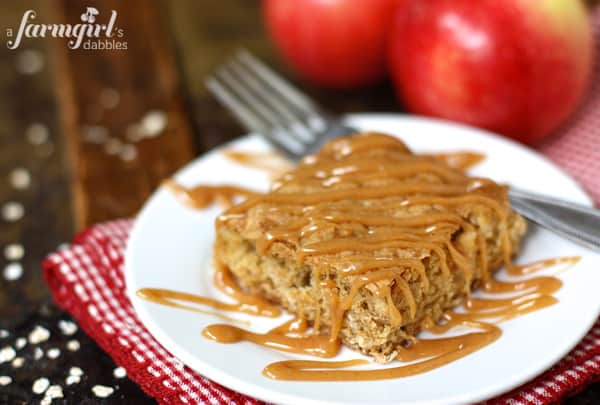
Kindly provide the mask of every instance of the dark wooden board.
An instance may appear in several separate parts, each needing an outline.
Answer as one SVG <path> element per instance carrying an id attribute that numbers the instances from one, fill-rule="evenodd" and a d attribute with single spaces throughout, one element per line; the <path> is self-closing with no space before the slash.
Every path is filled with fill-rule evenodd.
<path id="1" fill-rule="evenodd" d="M 180 82 L 169 32 L 158 4 L 152 1 L 131 0 L 126 3 L 115 0 L 101 2 L 91 1 L 85 6 L 93 6 L 106 13 L 113 9 L 118 11 L 117 27 L 123 28 L 127 50 L 90 51 L 83 49 L 71 50 L 66 48 L 64 41 L 53 41 L 57 65 L 56 85 L 72 175 L 71 184 L 77 228 L 110 219 L 133 216 L 156 186 L 194 156 L 191 130 L 184 106 Z M 108 136 L 133 145 L 137 150 L 137 157 L 127 162 L 105 151 L 106 143 L 96 144 L 84 141 L 85 132 L 91 125 L 106 129 Z M 128 127 L 141 120 L 149 111 L 158 111 L 167 115 L 167 126 L 159 136 L 135 143 L 127 141 Z M 73 0 L 58 1 L 56 18 L 66 21 L 77 21 L 82 11 L 81 2 Z M 109 110 L 101 106 L 100 94 L 115 88 L 119 96 L 119 104 Z"/>

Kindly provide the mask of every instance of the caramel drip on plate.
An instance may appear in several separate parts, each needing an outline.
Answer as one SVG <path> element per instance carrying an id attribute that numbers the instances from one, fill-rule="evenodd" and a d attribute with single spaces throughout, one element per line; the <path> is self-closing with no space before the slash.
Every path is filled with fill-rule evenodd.
<path id="1" fill-rule="evenodd" d="M 246 341 L 283 351 L 326 357 L 336 356 L 345 315 L 365 288 L 386 303 L 391 326 L 398 327 L 416 321 L 434 334 L 444 333 L 457 326 L 478 329 L 458 336 L 435 339 L 418 339 L 407 348 L 398 348 L 398 361 L 417 361 L 412 364 L 374 370 L 342 370 L 338 368 L 364 364 L 359 360 L 345 362 L 283 361 L 265 367 L 264 374 L 270 378 L 290 380 L 361 380 L 403 377 L 428 371 L 465 356 L 495 341 L 501 334 L 500 328 L 488 322 L 499 322 L 553 305 L 557 300 L 551 295 L 561 287 L 560 279 L 544 276 L 518 281 L 501 281 L 492 277 L 488 264 L 489 243 L 478 229 L 479 224 L 470 221 L 468 207 L 486 210 L 498 223 L 501 255 L 510 276 L 522 276 L 554 264 L 575 263 L 577 258 L 552 259 L 523 266 L 512 265 L 512 243 L 508 225 L 515 218 L 508 203 L 506 188 L 487 179 L 470 178 L 448 164 L 464 168 L 479 159 L 475 156 L 415 156 L 397 139 L 377 133 L 335 140 L 326 145 L 320 153 L 305 158 L 296 170 L 282 176 L 274 185 L 272 193 L 258 194 L 234 188 L 202 187 L 191 189 L 174 188 L 188 204 L 202 208 L 220 192 L 230 200 L 235 195 L 245 196 L 246 200 L 228 209 L 217 220 L 217 228 L 230 221 L 244 220 L 249 211 L 258 207 L 273 215 L 256 244 L 257 253 L 265 255 L 279 243 L 292 247 L 298 263 L 309 262 L 313 266 L 312 283 L 319 286 L 329 300 L 329 321 L 326 325 L 319 304 L 309 333 L 306 320 L 293 320 L 266 333 L 256 333 L 226 324 L 210 325 L 202 331 L 203 336 L 222 343 Z M 447 283 L 465 283 L 458 288 L 465 293 L 464 308 L 446 314 L 441 323 L 417 319 L 417 301 L 414 290 L 418 284 L 426 293 L 431 287 L 423 262 L 424 258 L 436 261 Z M 240 301 L 248 301 L 248 295 L 230 285 L 229 295 Z M 479 281 L 483 292 L 475 297 L 470 294 L 471 281 Z M 478 249 L 475 255 L 464 244 L 465 237 Z M 322 326 L 329 330 L 327 335 L 319 335 Z M 412 257 L 403 257 L 402 252 L 415 252 Z M 286 222 L 278 222 L 277 218 L 287 218 Z M 335 273 L 337 282 L 328 277 Z"/>
<path id="2" fill-rule="evenodd" d="M 509 275 L 517 276 L 526 275 L 541 269 L 548 267 L 565 264 L 569 267 L 576 264 L 580 261 L 581 257 L 577 256 L 573 256 L 569 257 L 563 257 L 547 259 L 534 262 L 529 264 L 523 265 L 514 265 L 514 264 L 507 268 Z"/>
<path id="3" fill-rule="evenodd" d="M 429 340 L 419 340 L 409 349 L 401 349 L 399 356 L 400 361 L 410 361 L 426 358 L 426 360 L 402 366 L 381 368 L 369 370 L 344 370 L 345 368 L 368 364 L 363 360 L 353 360 L 337 362 L 330 362 L 306 360 L 289 360 L 272 363 L 264 368 L 263 375 L 269 378 L 279 380 L 304 381 L 355 381 L 380 380 L 405 377 L 420 374 L 440 367 L 453 361 L 457 360 L 490 344 L 500 337 L 502 331 L 496 326 L 482 323 L 477 325 L 482 331 L 454 337 Z"/>
<path id="4" fill-rule="evenodd" d="M 221 291 L 230 297 L 236 300 L 242 311 L 250 314 L 268 317 L 277 317 L 281 315 L 279 308 L 259 296 L 245 293 L 239 286 L 233 275 L 227 267 L 217 264 L 217 269 L 213 277 L 214 285 Z"/>
<path id="5" fill-rule="evenodd" d="M 224 150 L 223 156 L 232 161 L 245 166 L 273 173 L 273 174 L 282 173 L 292 168 L 290 163 L 279 154 L 272 152 L 247 152 L 232 150 Z"/>
<path id="6" fill-rule="evenodd" d="M 170 179 L 163 182 L 163 186 L 169 189 L 182 204 L 195 208 L 205 208 L 216 202 L 218 202 L 225 207 L 229 207 L 234 201 L 234 197 L 250 197 L 258 194 L 254 192 L 237 186 L 222 185 L 216 186 L 203 185 L 190 188 L 185 187 Z"/>
<path id="7" fill-rule="evenodd" d="M 483 154 L 475 152 L 463 151 L 457 151 L 455 152 L 436 153 L 429 155 L 436 159 L 442 161 L 447 165 L 454 168 L 461 170 L 466 170 L 476 165 L 485 159 L 486 156 Z"/>
<path id="8" fill-rule="evenodd" d="M 210 298 L 188 293 L 156 288 L 144 288 L 136 291 L 136 295 L 141 298 L 149 301 L 164 305 L 196 312 L 217 316 L 223 319 L 238 322 L 243 322 L 238 320 L 230 318 L 218 313 L 206 311 L 186 304 L 181 303 L 184 302 L 197 304 L 224 311 L 245 313 L 252 315 L 268 317 L 276 317 L 280 316 L 281 312 L 278 308 L 260 297 L 244 293 L 237 284 L 228 269 L 222 266 L 218 266 L 214 276 L 214 284 L 224 293 L 237 301 L 234 303 L 226 303 Z"/>
<path id="9" fill-rule="evenodd" d="M 299 336 L 291 336 L 277 332 L 256 333 L 242 329 L 232 325 L 224 324 L 216 324 L 207 326 L 202 332 L 202 336 L 220 343 L 234 343 L 242 341 L 247 341 L 255 343 L 259 345 L 282 351 L 328 358 L 335 356 L 338 352 L 340 347 L 340 342 L 338 339 L 332 340 L 327 336 L 314 334 Z"/>
<path id="10" fill-rule="evenodd" d="M 229 311 L 237 311 L 241 310 L 240 306 L 228 304 L 209 298 L 193 294 L 164 289 L 150 288 L 143 288 L 136 291 L 138 297 L 151 302 L 171 307 L 213 316 L 232 322 L 245 322 L 224 315 L 220 313 L 205 310 L 189 305 L 180 302 L 185 302 L 199 304 L 220 310 Z"/>
<path id="11" fill-rule="evenodd" d="M 308 329 L 308 323 L 304 317 L 294 317 L 288 321 L 274 328 L 269 332 L 273 333 L 286 334 L 291 333 L 295 333 L 300 334 L 305 333 Z"/>

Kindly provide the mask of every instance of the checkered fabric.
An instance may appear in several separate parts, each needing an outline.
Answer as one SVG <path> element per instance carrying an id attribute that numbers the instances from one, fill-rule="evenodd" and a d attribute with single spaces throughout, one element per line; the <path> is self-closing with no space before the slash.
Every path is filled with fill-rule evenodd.
<path id="1" fill-rule="evenodd" d="M 199 403 L 222 404 L 257 404 L 261 402 L 221 386 L 193 371 L 167 352 L 149 333 L 138 319 L 126 294 L 123 275 L 123 251 L 133 222 L 121 220 L 95 226 L 77 236 L 72 246 L 49 256 L 44 263 L 45 276 L 57 303 L 72 315 L 80 325 L 117 363 L 125 368 L 129 377 L 138 383 L 145 392 L 163 404 L 186 404 Z M 597 60 L 592 88 L 584 105 L 569 123 L 540 147 L 540 151 L 561 166 L 577 179 L 600 204 L 600 8 L 594 12 Z M 556 365 L 532 381 L 508 393 L 486 402 L 490 404 L 536 405 L 556 402 L 582 389 L 590 383 L 600 379 L 600 319 L 577 347 Z"/>
<path id="2" fill-rule="evenodd" d="M 97 342 L 118 364 L 126 369 L 129 377 L 138 383 L 147 394 L 155 398 L 162 404 L 259 404 L 256 400 L 222 387 L 190 369 L 169 353 L 152 337 L 137 317 L 125 291 L 123 255 L 127 238 L 134 221 L 121 220 L 95 226 L 79 235 L 71 247 L 50 255 L 44 263 L 46 279 L 54 295 L 55 301 L 75 318 L 83 330 Z M 541 404 L 552 403 L 600 378 L 600 319 L 588 334 L 573 351 L 552 368 L 531 382 L 509 393 L 488 402 L 494 404 Z"/>
<path id="3" fill-rule="evenodd" d="M 581 107 L 556 134 L 540 145 L 539 150 L 564 169 L 583 185 L 595 201 L 597 206 L 600 205 L 600 7 L 596 7 L 592 17 L 595 39 L 595 63 L 592 75 L 591 85 L 587 93 L 587 98 L 583 103 Z"/>

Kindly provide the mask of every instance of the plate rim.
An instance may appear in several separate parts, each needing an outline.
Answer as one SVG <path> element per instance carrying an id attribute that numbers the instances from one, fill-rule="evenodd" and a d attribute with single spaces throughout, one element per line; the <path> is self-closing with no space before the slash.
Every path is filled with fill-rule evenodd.
<path id="1" fill-rule="evenodd" d="M 136 225 L 156 197 L 159 189 L 158 187 L 145 202 L 137 216 L 126 244 L 124 259 L 126 294 L 130 300 L 138 318 L 151 335 L 169 352 L 196 372 L 228 388 L 267 402 L 293 403 L 300 400 L 308 404 L 340 404 L 344 402 L 312 398 L 299 397 L 298 395 L 272 391 L 267 388 L 239 379 L 202 360 L 194 358 L 194 362 L 184 362 L 180 357 L 188 357 L 177 344 L 169 344 L 171 338 L 155 323 L 139 301 L 130 287 L 133 276 L 133 254 L 130 245 L 139 237 L 140 227 Z M 561 173 L 579 192 L 578 200 L 586 199 L 585 204 L 592 206 L 593 200 L 581 185 L 568 173 L 545 156 L 533 149 L 510 139 L 480 128 L 441 119 L 390 112 L 382 113 L 360 113 L 346 114 L 342 118 L 346 123 L 355 120 L 399 120 L 410 121 L 417 124 L 433 124 L 452 127 L 469 132 L 482 134 L 506 145 L 534 155 Z M 448 398 L 420 401 L 414 404 L 425 405 L 436 405 L 450 403 L 468 403 L 488 399 L 509 391 L 542 374 L 574 348 L 589 331 L 600 314 L 600 302 L 594 319 L 588 323 L 573 345 L 569 345 L 545 360 L 545 366 L 527 369 L 514 378 L 512 383 L 495 386 L 488 386 L 480 390 L 475 390 Z M 202 160 L 219 153 L 233 144 L 254 134 L 243 134 L 238 137 L 214 148 L 200 155 L 177 170 L 174 177 L 188 170 Z M 351 402 L 355 404 L 367 404 L 370 402 Z M 202 367 L 196 367 L 199 363 Z M 202 372 L 196 371 L 201 368 Z"/>

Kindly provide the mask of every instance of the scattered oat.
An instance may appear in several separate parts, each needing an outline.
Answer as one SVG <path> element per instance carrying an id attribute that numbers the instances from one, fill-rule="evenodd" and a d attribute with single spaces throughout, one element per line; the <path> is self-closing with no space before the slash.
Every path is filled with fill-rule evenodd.
<path id="1" fill-rule="evenodd" d="M 155 137 L 159 135 L 165 128 L 167 124 L 167 115 L 164 111 L 152 110 L 145 114 L 141 121 L 141 129 L 143 134 L 147 137 Z"/>
<path id="2" fill-rule="evenodd" d="M 67 385 L 71 385 L 80 383 L 81 379 L 81 377 L 76 375 L 69 375 L 66 379 L 65 381 Z"/>
<path id="3" fill-rule="evenodd" d="M 36 347 L 34 351 L 34 359 L 37 360 L 41 359 L 42 358 L 44 354 L 43 350 L 38 347 Z"/>
<path id="4" fill-rule="evenodd" d="M 141 125 L 137 123 L 132 124 L 128 125 L 125 131 L 125 138 L 129 141 L 135 143 L 140 141 L 144 139 L 144 134 L 143 134 Z"/>
<path id="5" fill-rule="evenodd" d="M 28 188 L 31 182 L 31 178 L 30 174 L 26 169 L 22 168 L 16 168 L 11 171 L 9 176 L 9 180 L 13 188 L 21 190 Z"/>
<path id="6" fill-rule="evenodd" d="M 3 205 L 2 210 L 2 216 L 4 220 L 10 222 L 14 222 L 22 218 L 24 214 L 25 210 L 22 204 L 17 202 L 8 202 Z"/>
<path id="7" fill-rule="evenodd" d="M 137 148 L 133 145 L 129 144 L 125 144 L 122 148 L 119 154 L 121 160 L 126 161 L 130 161 L 134 160 L 137 156 Z"/>
<path id="8" fill-rule="evenodd" d="M 43 377 L 34 381 L 32 388 L 32 391 L 36 394 L 41 394 L 45 392 L 48 388 L 50 384 L 50 382 L 47 378 Z"/>
<path id="9" fill-rule="evenodd" d="M 50 333 L 47 329 L 43 327 L 38 325 L 32 331 L 29 335 L 29 343 L 33 344 L 37 344 L 46 341 L 50 337 Z"/>
<path id="10" fill-rule="evenodd" d="M 23 366 L 24 362 L 24 358 L 22 357 L 16 357 L 12 362 L 11 364 L 13 368 L 19 368 Z"/>
<path id="11" fill-rule="evenodd" d="M 23 337 L 20 337 L 16 339 L 15 344 L 15 348 L 18 350 L 22 349 L 27 343 L 27 339 Z"/>
<path id="12" fill-rule="evenodd" d="M 0 386 L 4 386 L 8 385 L 12 383 L 12 379 L 10 376 L 6 376 L 2 375 L 4 376 L 0 376 Z"/>
<path id="13" fill-rule="evenodd" d="M 120 95 L 118 91 L 112 88 L 106 88 L 100 91 L 99 98 L 100 105 L 106 109 L 111 109 L 116 107 L 119 103 L 120 99 Z"/>
<path id="14" fill-rule="evenodd" d="M 19 263 L 9 263 L 9 264 L 5 266 L 3 273 L 4 278 L 9 281 L 13 281 L 18 279 L 22 277 L 23 272 L 23 268 L 21 264 Z"/>
<path id="15" fill-rule="evenodd" d="M 123 144 L 120 139 L 114 137 L 109 139 L 108 140 L 105 144 L 104 149 L 107 154 L 112 155 L 117 155 L 121 152 Z"/>
<path id="16" fill-rule="evenodd" d="M 84 374 L 82 369 L 78 367 L 74 366 L 76 367 L 71 367 L 69 371 L 69 375 L 77 376 L 79 377 L 83 375 Z"/>
<path id="17" fill-rule="evenodd" d="M 47 390 L 45 394 L 45 396 L 51 399 L 62 398 L 63 398 L 63 391 L 61 386 L 59 385 L 51 385 Z"/>
<path id="18" fill-rule="evenodd" d="M 32 75 L 39 72 L 44 68 L 45 61 L 43 53 L 38 50 L 31 49 L 22 51 L 17 55 L 16 62 L 16 69 L 19 73 Z"/>
<path id="19" fill-rule="evenodd" d="M 78 351 L 80 348 L 80 344 L 78 340 L 71 340 L 67 342 L 66 345 L 67 350 L 74 352 L 74 351 Z"/>
<path id="20" fill-rule="evenodd" d="M 106 386 L 100 385 L 95 385 L 92 389 L 93 393 L 98 397 L 103 398 L 109 397 L 114 392 L 114 388 Z"/>
<path id="21" fill-rule="evenodd" d="M 46 353 L 47 357 L 51 359 L 55 359 L 59 357 L 60 355 L 60 349 L 56 348 L 49 348 Z"/>
<path id="22" fill-rule="evenodd" d="M 51 405 L 52 401 L 52 399 L 50 397 L 44 396 L 40 402 L 40 405 Z"/>
<path id="23" fill-rule="evenodd" d="M 23 259 L 24 253 L 24 249 L 23 245 L 16 243 L 12 243 L 7 245 L 4 247 L 4 255 L 6 259 L 10 261 Z"/>
<path id="24" fill-rule="evenodd" d="M 7 346 L 0 350 L 0 364 L 11 361 L 15 358 L 16 355 L 16 351 L 11 346 Z"/>
<path id="25" fill-rule="evenodd" d="M 10 335 L 8 331 L 4 329 L 0 329 L 0 338 L 2 339 L 8 337 Z"/>
<path id="26" fill-rule="evenodd" d="M 43 124 L 39 123 L 32 123 L 25 131 L 25 135 L 28 141 L 33 145 L 40 145 L 46 143 L 49 137 L 49 130 L 47 126 Z"/>
<path id="27" fill-rule="evenodd" d="M 100 126 L 97 125 L 93 126 L 84 126 L 82 129 L 83 138 L 86 142 L 98 144 L 102 144 L 106 142 L 109 138 L 109 132 L 107 128 Z"/>
<path id="28" fill-rule="evenodd" d="M 68 320 L 59 320 L 58 325 L 60 329 L 63 334 L 69 336 L 74 334 L 77 332 L 78 328 L 75 322 Z"/>
<path id="29" fill-rule="evenodd" d="M 126 370 L 122 367 L 116 367 L 113 372 L 113 376 L 116 378 L 122 378 L 126 377 Z"/>

